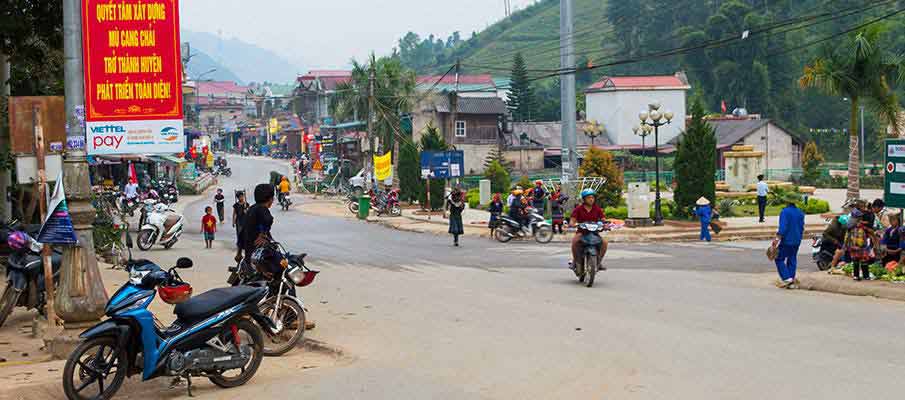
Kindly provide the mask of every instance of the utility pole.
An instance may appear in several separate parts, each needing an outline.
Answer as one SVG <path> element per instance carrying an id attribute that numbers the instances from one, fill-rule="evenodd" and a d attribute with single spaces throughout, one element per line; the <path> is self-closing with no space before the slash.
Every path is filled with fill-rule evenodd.
<path id="1" fill-rule="evenodd" d="M 575 75 L 569 71 L 575 68 L 574 56 L 573 25 L 573 0 L 560 0 L 560 33 L 561 55 L 561 69 L 567 72 L 561 76 L 561 103 L 562 167 L 562 176 L 564 180 L 571 180 L 576 178 L 577 161 L 576 146 L 576 108 Z"/>
<path id="2" fill-rule="evenodd" d="M 368 153 L 367 158 L 365 161 L 367 173 L 367 177 L 370 187 L 375 187 L 374 183 L 376 180 L 373 169 L 374 142 L 375 138 L 373 130 L 374 89 L 375 78 L 375 71 L 374 58 L 372 58 L 369 70 L 368 103 L 367 129 L 368 139 Z"/>
<path id="3" fill-rule="evenodd" d="M 0 220 L 7 221 L 11 219 L 11 204 L 8 199 L 8 189 L 11 185 L 11 170 L 0 171 Z M 11 94 L 11 87 L 8 81 L 10 78 L 10 64 L 8 56 L 0 49 L 0 97 L 9 97 Z M 9 146 L 9 129 L 0 131 L 0 149 L 7 149 Z"/>
<path id="4" fill-rule="evenodd" d="M 64 324 L 65 332 L 53 338 L 50 348 L 55 356 L 65 357 L 80 340 L 78 336 L 80 329 L 97 321 L 103 316 L 107 297 L 97 264 L 92 229 L 96 211 L 90 202 L 91 192 L 87 159 L 85 151 L 84 104 L 85 97 L 83 75 L 81 15 L 81 0 L 63 0 L 64 78 L 66 118 L 68 128 L 66 156 L 64 162 L 64 186 L 66 190 L 68 207 L 78 241 L 78 246 L 64 246 L 59 285 L 55 300 L 55 311 Z"/>
<path id="5" fill-rule="evenodd" d="M 447 126 L 448 126 L 447 133 L 444 138 L 449 146 L 452 144 L 454 140 L 457 126 L 456 121 L 458 117 L 458 94 L 459 88 L 460 66 L 460 60 L 457 60 L 455 67 L 455 72 L 454 77 L 455 81 L 453 92 L 448 95 L 448 101 L 450 108 L 450 120 Z"/>

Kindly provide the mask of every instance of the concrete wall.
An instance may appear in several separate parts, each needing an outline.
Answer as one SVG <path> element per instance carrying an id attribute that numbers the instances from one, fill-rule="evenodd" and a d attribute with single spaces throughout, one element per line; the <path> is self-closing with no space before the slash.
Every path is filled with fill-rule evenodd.
<path id="1" fill-rule="evenodd" d="M 531 172 L 541 170 L 544 168 L 544 151 L 541 147 L 536 149 L 512 149 L 504 151 L 504 159 L 513 165 L 509 174 L 520 174 L 523 172 Z"/>
<path id="2" fill-rule="evenodd" d="M 793 145 L 792 138 L 789 134 L 779 127 L 770 123 L 744 138 L 743 144 L 754 146 L 755 150 L 766 152 L 760 164 L 764 170 L 785 170 L 795 168 L 800 168 L 800 146 Z M 770 179 L 776 179 L 785 180 L 789 179 L 789 174 L 770 175 Z"/>
<path id="3" fill-rule="evenodd" d="M 497 147 L 497 145 L 485 145 L 461 144 L 456 145 L 456 149 L 464 152 L 464 175 L 481 175 L 484 171 L 484 162 L 488 157 L 491 151 Z"/>
<path id="4" fill-rule="evenodd" d="M 639 125 L 638 115 L 640 111 L 648 109 L 648 104 L 658 100 L 661 104 L 661 111 L 670 110 L 675 114 L 671 124 L 660 128 L 658 141 L 662 144 L 677 136 L 685 129 L 686 109 L 686 90 L 612 90 L 610 91 L 586 93 L 586 108 L 587 118 L 595 120 L 602 124 L 612 144 L 617 145 L 641 145 L 641 138 L 633 133 L 632 127 Z M 653 146 L 653 134 L 646 139 L 647 144 Z"/>

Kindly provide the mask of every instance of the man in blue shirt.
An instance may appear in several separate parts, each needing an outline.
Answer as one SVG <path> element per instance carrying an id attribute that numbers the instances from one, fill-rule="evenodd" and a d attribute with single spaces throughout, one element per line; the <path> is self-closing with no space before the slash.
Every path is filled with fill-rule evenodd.
<path id="1" fill-rule="evenodd" d="M 782 282 L 781 287 L 786 288 L 790 288 L 794 287 L 797 264 L 797 258 L 799 247 L 801 243 L 804 231 L 805 217 L 804 213 L 793 203 L 789 203 L 780 213 L 779 222 L 779 226 L 775 242 L 778 242 L 778 253 L 775 261 L 780 278 Z"/>

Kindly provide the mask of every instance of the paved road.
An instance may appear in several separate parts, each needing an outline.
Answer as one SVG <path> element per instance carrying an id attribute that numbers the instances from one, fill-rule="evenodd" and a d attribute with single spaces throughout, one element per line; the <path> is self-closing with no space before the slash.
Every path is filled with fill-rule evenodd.
<path id="1" fill-rule="evenodd" d="M 505 245 L 470 238 L 462 248 L 452 248 L 444 237 L 399 232 L 372 224 L 273 210 L 278 217 L 275 234 L 291 247 L 310 253 L 322 272 L 313 286 L 300 291 L 319 326 L 310 336 L 340 347 L 355 361 L 309 370 L 287 370 L 292 384 L 279 385 L 265 379 L 231 391 L 218 391 L 206 385 L 200 398 L 258 398 L 427 399 L 589 399 L 899 399 L 905 385 L 898 377 L 905 368 L 905 348 L 901 343 L 905 304 L 800 291 L 779 290 L 771 286 L 772 270 L 763 260 L 762 243 L 617 245 L 607 260 L 611 268 L 593 289 L 580 287 L 563 267 L 566 252 L 562 245 Z M 228 192 L 237 184 L 249 187 L 273 168 L 269 162 L 233 159 L 234 177 L 223 182 Z M 197 274 L 223 274 L 221 266 L 200 265 Z M 200 222 L 200 203 L 187 209 L 193 224 Z"/>
<path id="2" fill-rule="evenodd" d="M 289 248 L 299 252 L 307 252 L 311 259 L 343 264 L 362 264 L 392 269 L 410 265 L 430 265 L 437 264 L 484 269 L 527 268 L 563 269 L 569 260 L 569 249 L 564 243 L 540 245 L 532 242 L 503 244 L 486 239 L 464 238 L 460 248 L 451 247 L 451 238 L 394 230 L 375 224 L 366 224 L 356 220 L 303 214 L 304 203 L 287 212 L 274 207 L 271 211 L 275 217 L 274 236 Z M 614 269 L 648 269 L 713 270 L 732 272 L 768 272 L 774 270 L 765 260 L 763 253 L 767 242 L 735 242 L 731 243 L 690 243 L 668 244 L 658 243 L 614 244 L 607 256 L 607 264 Z M 250 199 L 255 184 L 267 180 L 271 170 L 285 171 L 284 162 L 231 158 L 229 162 L 235 175 L 220 181 L 229 203 L 233 201 L 233 191 L 237 188 L 247 188 Z M 197 232 L 204 206 L 213 204 L 212 195 L 210 200 L 196 203 L 187 207 L 186 214 L 190 222 L 190 232 Z M 227 224 L 218 235 L 218 240 L 225 243 L 235 239 L 234 231 Z M 803 247 L 801 260 L 802 268 L 813 268 L 806 256 L 807 249 Z M 701 258 L 701 252 L 709 253 L 706 258 Z M 227 219 L 231 213 L 227 204 Z"/>

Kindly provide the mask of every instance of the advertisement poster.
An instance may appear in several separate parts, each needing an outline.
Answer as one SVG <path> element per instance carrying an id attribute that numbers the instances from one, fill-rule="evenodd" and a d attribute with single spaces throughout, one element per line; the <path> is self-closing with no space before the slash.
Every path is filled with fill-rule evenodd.
<path id="1" fill-rule="evenodd" d="M 178 8 L 178 0 L 82 0 L 82 11 L 85 88 L 85 113 L 87 140 L 86 147 L 89 154 L 168 154 L 182 152 L 184 147 L 181 66 Z"/>
<path id="2" fill-rule="evenodd" d="M 37 240 L 42 243 L 49 244 L 77 244 L 78 241 L 66 202 L 63 184 L 57 183 L 52 196 L 49 201 L 48 213 L 40 229 Z M 62 182 L 62 172 L 60 172 L 57 178 L 57 182 Z"/>
<path id="3" fill-rule="evenodd" d="M 381 156 L 374 156 L 374 167 L 376 179 L 380 181 L 392 180 L 392 152 L 388 152 Z"/>

